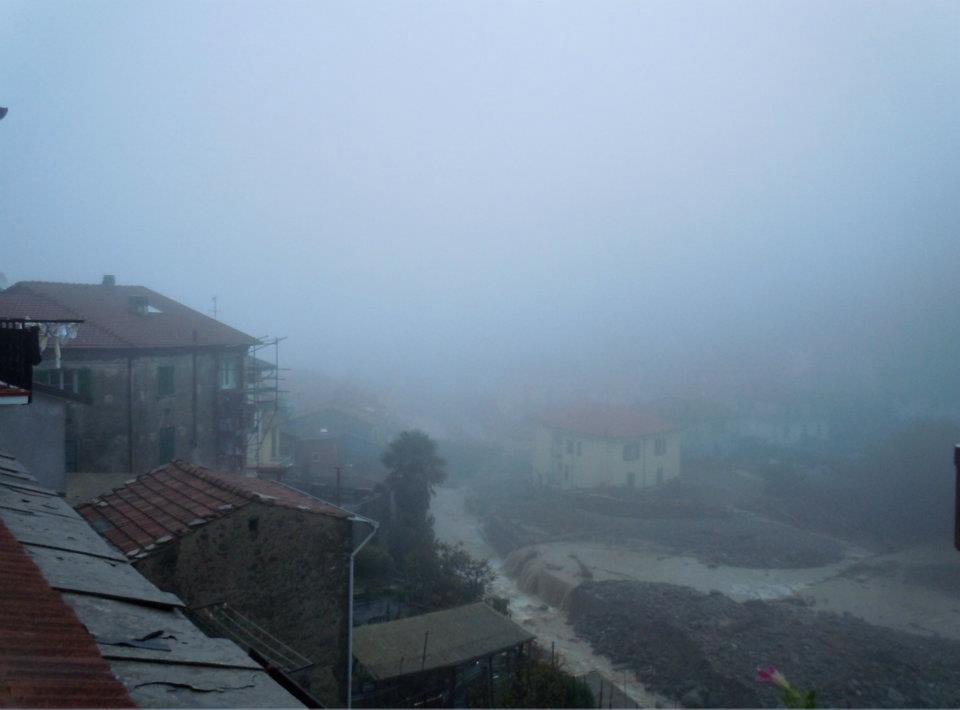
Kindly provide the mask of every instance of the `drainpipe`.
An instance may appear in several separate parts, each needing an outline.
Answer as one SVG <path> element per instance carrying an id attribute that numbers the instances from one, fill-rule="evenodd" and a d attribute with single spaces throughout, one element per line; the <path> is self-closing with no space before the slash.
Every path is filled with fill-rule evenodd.
<path id="1" fill-rule="evenodd" d="M 348 616 L 347 667 L 346 682 L 346 708 L 352 708 L 352 672 L 353 660 L 352 656 L 353 636 L 353 611 L 354 567 L 355 557 L 376 533 L 379 525 L 376 521 L 360 516 L 355 515 L 349 519 L 351 523 L 365 523 L 371 527 L 371 532 L 350 552 L 348 592 L 349 597 Z"/>

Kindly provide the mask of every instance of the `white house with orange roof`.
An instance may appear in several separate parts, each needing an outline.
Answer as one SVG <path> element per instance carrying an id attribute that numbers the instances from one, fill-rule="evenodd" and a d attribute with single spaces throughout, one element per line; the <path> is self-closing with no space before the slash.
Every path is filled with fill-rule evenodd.
<path id="1" fill-rule="evenodd" d="M 533 474 L 536 483 L 567 488 L 627 487 L 648 489 L 680 476 L 680 433 L 675 427 L 655 417 L 630 407 L 607 405 L 590 405 L 554 412 L 541 418 L 536 431 Z"/>

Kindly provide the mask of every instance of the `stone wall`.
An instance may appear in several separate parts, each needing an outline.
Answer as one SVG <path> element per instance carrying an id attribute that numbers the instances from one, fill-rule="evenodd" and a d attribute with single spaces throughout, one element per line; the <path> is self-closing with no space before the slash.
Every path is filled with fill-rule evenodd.
<path id="1" fill-rule="evenodd" d="M 131 357 L 93 358 L 87 354 L 70 353 L 69 367 L 89 369 L 89 405 L 69 404 L 65 439 L 76 451 L 76 470 L 88 472 L 121 472 L 144 473 L 174 458 L 214 467 L 232 469 L 243 454 L 245 416 L 241 391 L 226 393 L 219 389 L 219 364 L 222 351 L 206 349 L 194 354 L 188 351 L 159 352 L 152 354 L 136 353 Z M 161 393 L 159 372 L 162 367 L 173 367 L 173 388 L 171 393 Z M 164 429 L 172 439 L 172 456 L 162 456 Z"/>
<path id="2" fill-rule="evenodd" d="M 295 678 L 328 707 L 343 704 L 347 640 L 349 555 L 351 548 L 351 523 L 342 519 L 253 502 L 217 520 L 212 521 L 136 563 L 138 570 L 160 587 L 181 597 L 191 608 L 224 601 L 316 664 Z"/>

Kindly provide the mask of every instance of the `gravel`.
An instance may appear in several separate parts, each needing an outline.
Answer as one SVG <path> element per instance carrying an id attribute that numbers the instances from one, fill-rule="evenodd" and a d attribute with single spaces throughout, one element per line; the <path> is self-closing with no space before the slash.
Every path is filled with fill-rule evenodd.
<path id="1" fill-rule="evenodd" d="M 773 687 L 754 682 L 756 667 L 772 665 L 782 670 L 796 687 L 815 690 L 820 707 L 960 707 L 960 642 L 905 633 L 867 623 L 851 615 L 815 611 L 797 600 L 736 602 L 719 593 L 702 594 L 685 587 L 667 584 L 610 581 L 583 583 L 571 593 L 569 615 L 578 636 L 588 640 L 596 651 L 633 670 L 647 687 L 691 707 L 775 707 L 781 704 L 781 694 Z"/>

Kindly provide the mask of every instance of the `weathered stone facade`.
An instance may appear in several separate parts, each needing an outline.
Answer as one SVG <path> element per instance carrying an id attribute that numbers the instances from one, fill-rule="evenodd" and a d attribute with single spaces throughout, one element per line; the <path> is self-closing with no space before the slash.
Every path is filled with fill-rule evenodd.
<path id="1" fill-rule="evenodd" d="M 157 586 L 178 595 L 192 608 L 227 601 L 230 605 L 315 664 L 294 676 L 296 681 L 328 706 L 342 706 L 345 702 L 349 601 L 349 557 L 352 546 L 352 524 L 350 520 L 253 502 L 221 518 L 212 520 L 138 561 L 134 566 Z"/>
<path id="2" fill-rule="evenodd" d="M 248 429 L 252 419 L 243 394 L 243 356 L 247 348 L 198 348 L 194 350 L 116 351 L 101 354 L 95 351 L 65 351 L 63 369 L 85 372 L 83 379 L 90 405 L 69 404 L 66 427 L 68 457 L 73 471 L 139 474 L 176 458 L 223 469 L 237 469 L 242 467 Z M 222 386 L 220 373 L 228 359 L 236 369 L 237 377 L 228 389 Z"/>

